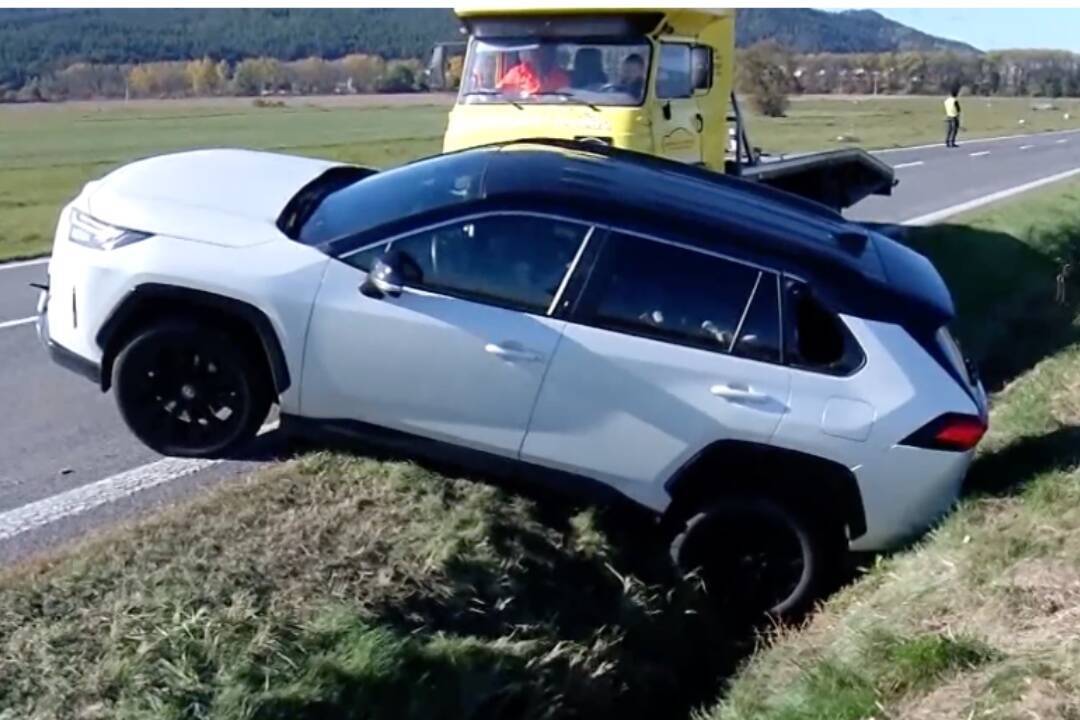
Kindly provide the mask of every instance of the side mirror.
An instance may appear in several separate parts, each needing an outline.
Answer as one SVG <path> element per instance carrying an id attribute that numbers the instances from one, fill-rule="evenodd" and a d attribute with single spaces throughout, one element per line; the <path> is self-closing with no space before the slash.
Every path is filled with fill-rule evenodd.
<path id="1" fill-rule="evenodd" d="M 691 48 L 691 79 L 693 91 L 707 91 L 712 87 L 713 67 L 713 55 L 711 47 L 699 45 Z"/>
<path id="2" fill-rule="evenodd" d="M 419 275 L 419 268 L 415 268 L 415 262 L 399 251 L 391 251 L 385 255 L 376 258 L 369 273 L 360 287 L 360 291 L 366 296 L 377 299 L 400 296 L 407 280 L 419 280 L 419 277 L 410 277 L 410 275 Z M 412 269 L 416 269 L 412 274 L 408 271 Z"/>
<path id="3" fill-rule="evenodd" d="M 446 70 L 448 58 L 447 57 L 446 47 L 442 45 L 436 45 L 432 52 L 432 55 L 425 73 L 428 85 L 431 89 L 438 90 L 446 90 Z"/>

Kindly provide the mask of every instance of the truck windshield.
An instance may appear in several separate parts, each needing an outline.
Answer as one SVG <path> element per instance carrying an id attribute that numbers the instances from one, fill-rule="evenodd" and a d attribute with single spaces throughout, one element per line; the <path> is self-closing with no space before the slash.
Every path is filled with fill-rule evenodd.
<path id="1" fill-rule="evenodd" d="M 582 104 L 593 106 L 639 106 L 644 98 L 651 46 L 643 39 L 601 41 L 485 39 L 472 41 L 461 83 L 460 102 L 467 104 L 491 103 Z"/>

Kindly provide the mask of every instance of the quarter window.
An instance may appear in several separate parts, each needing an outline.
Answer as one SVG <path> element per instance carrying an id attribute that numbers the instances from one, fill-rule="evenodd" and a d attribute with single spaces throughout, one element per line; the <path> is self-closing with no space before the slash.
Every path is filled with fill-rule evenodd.
<path id="1" fill-rule="evenodd" d="M 777 344 L 778 314 L 774 274 L 704 253 L 635 236 L 613 233 L 607 242 L 592 273 L 579 312 L 585 322 L 597 326 L 724 353 L 732 352 L 733 346 L 738 354 L 763 359 L 776 358 L 761 346 Z M 772 300 L 762 287 L 772 287 Z M 770 324 L 768 316 L 771 311 L 775 314 Z M 737 338 L 741 322 L 744 330 Z"/>
<path id="2" fill-rule="evenodd" d="M 420 272 L 413 285 L 435 292 L 536 313 L 546 313 L 589 228 L 582 224 L 539 216 L 497 215 L 452 222 L 412 234 L 354 254 L 344 259 L 349 263 L 367 272 L 376 258 L 391 250 L 403 251 L 415 264 L 412 270 Z"/>
<path id="3" fill-rule="evenodd" d="M 835 375 L 849 375 L 860 367 L 864 358 L 861 348 L 846 329 L 840 318 L 821 304 L 805 286 L 793 282 L 788 285 L 788 303 L 790 320 L 787 324 L 791 335 L 787 353 L 790 364 L 805 369 Z"/>
<path id="4" fill-rule="evenodd" d="M 666 99 L 690 98 L 693 94 L 691 59 L 691 45 L 667 43 L 660 46 L 659 60 L 656 86 L 658 99 Z"/>

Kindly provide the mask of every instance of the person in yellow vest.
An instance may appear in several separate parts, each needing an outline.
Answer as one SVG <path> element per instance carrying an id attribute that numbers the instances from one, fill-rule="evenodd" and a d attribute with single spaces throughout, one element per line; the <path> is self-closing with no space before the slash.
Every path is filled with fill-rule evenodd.
<path id="1" fill-rule="evenodd" d="M 944 100 L 947 130 L 946 137 L 946 147 L 954 148 L 957 147 L 956 139 L 960 125 L 960 115 L 961 111 L 959 102 L 957 96 L 960 89 L 954 86 L 950 91 L 949 97 Z"/>

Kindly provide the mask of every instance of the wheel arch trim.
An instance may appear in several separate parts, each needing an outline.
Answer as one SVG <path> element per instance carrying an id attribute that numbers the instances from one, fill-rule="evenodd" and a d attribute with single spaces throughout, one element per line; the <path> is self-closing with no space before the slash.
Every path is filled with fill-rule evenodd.
<path id="1" fill-rule="evenodd" d="M 682 518 L 696 503 L 732 494 L 761 494 L 805 499 L 832 511 L 848 527 L 849 539 L 853 540 L 866 533 L 866 516 L 857 479 L 851 470 L 838 462 L 796 450 L 747 441 L 721 440 L 708 444 L 687 461 L 663 484 L 671 500 L 664 518 Z M 730 477 L 717 478 L 706 470 L 720 461 L 733 473 Z M 748 482 L 754 473 L 770 475 L 770 480 L 762 484 Z M 787 479 L 773 477 L 781 472 Z"/>
<path id="2" fill-rule="evenodd" d="M 276 392 L 280 395 L 291 386 L 291 375 L 279 336 L 268 316 L 262 310 L 247 302 L 212 292 L 162 283 L 143 283 L 134 287 L 114 310 L 96 334 L 95 341 L 103 351 L 100 380 L 102 390 L 107 391 L 111 385 L 112 365 L 117 353 L 117 348 L 112 347 L 116 339 L 141 310 L 153 303 L 173 304 L 179 310 L 194 308 L 199 310 L 220 313 L 250 325 L 258 337 L 269 367 Z"/>

